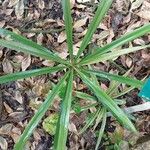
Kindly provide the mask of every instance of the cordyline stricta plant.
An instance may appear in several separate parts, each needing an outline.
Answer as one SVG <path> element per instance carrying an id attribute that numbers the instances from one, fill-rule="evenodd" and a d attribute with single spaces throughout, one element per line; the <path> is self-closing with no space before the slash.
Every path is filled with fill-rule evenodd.
<path id="1" fill-rule="evenodd" d="M 114 80 L 118 82 L 123 83 L 135 88 L 141 88 L 145 84 L 141 81 L 129 77 L 121 76 L 97 70 L 93 70 L 90 65 L 95 63 L 107 61 L 125 54 L 148 48 L 150 45 L 146 45 L 133 47 L 112 51 L 114 49 L 120 47 L 125 44 L 141 36 L 150 32 L 150 24 L 145 25 L 131 32 L 126 34 L 110 43 L 102 47 L 97 47 L 89 53 L 85 55 L 84 51 L 89 43 L 93 35 L 112 3 L 112 0 L 102 0 L 99 5 L 93 18 L 83 39 L 78 52 L 76 56 L 73 55 L 73 23 L 71 15 L 70 2 L 69 0 L 62 0 L 63 15 L 64 15 L 65 30 L 67 37 L 67 43 L 69 54 L 68 60 L 61 59 L 54 51 L 41 46 L 22 36 L 14 33 L 5 29 L 0 28 L 0 45 L 16 51 L 23 52 L 45 59 L 57 62 L 54 67 L 46 67 L 39 69 L 25 71 L 8 74 L 0 77 L 0 83 L 5 83 L 10 81 L 14 81 L 20 79 L 32 77 L 56 72 L 64 70 L 64 75 L 54 87 L 47 95 L 47 97 L 40 107 L 29 122 L 17 143 L 15 144 L 14 149 L 17 150 L 23 150 L 26 142 L 29 138 L 38 124 L 41 120 L 47 110 L 50 108 L 54 101 L 55 96 L 58 95 L 65 83 L 65 94 L 61 102 L 61 112 L 60 112 L 55 136 L 53 149 L 58 150 L 62 150 L 66 149 L 66 143 L 68 131 L 69 117 L 73 95 L 73 82 L 76 77 L 80 78 L 83 82 L 93 93 L 97 97 L 97 101 L 102 105 L 105 110 L 111 112 L 111 113 L 121 125 L 130 130 L 136 132 L 135 127 L 127 116 L 117 104 L 107 93 L 103 91 L 99 84 L 93 81 L 92 76 L 103 78 L 110 80 Z"/>

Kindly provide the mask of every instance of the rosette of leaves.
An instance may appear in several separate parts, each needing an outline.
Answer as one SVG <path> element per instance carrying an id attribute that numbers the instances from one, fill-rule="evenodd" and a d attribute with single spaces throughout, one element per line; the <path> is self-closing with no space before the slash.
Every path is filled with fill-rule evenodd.
<path id="1" fill-rule="evenodd" d="M 131 32 L 126 34 L 110 43 L 102 47 L 97 47 L 89 53 L 85 55 L 84 51 L 89 43 L 94 33 L 105 15 L 112 4 L 112 0 L 102 0 L 99 5 L 93 18 L 83 39 L 78 52 L 76 56 L 73 55 L 73 30 L 71 13 L 70 4 L 70 0 L 62 0 L 63 15 L 64 15 L 65 30 L 67 37 L 67 41 L 69 56 L 67 60 L 61 58 L 53 51 L 41 46 L 30 40 L 26 38 L 7 30 L 0 28 L 0 34 L 1 38 L 0 41 L 0 45 L 7 48 L 21 52 L 27 53 L 41 58 L 57 62 L 54 67 L 48 67 L 27 71 L 14 73 L 5 75 L 0 77 L 0 84 L 5 83 L 10 81 L 14 81 L 20 79 L 52 73 L 64 70 L 64 75 L 54 87 L 48 94 L 46 99 L 37 111 L 29 122 L 17 143 L 15 144 L 14 149 L 17 150 L 23 150 L 26 142 L 29 138 L 48 109 L 53 103 L 55 96 L 58 95 L 62 87 L 64 87 L 64 83 L 67 83 L 65 87 L 65 93 L 62 100 L 61 109 L 57 125 L 53 149 L 58 150 L 64 150 L 66 147 L 66 143 L 68 131 L 69 117 L 73 95 L 73 81 L 78 76 L 93 93 L 97 98 L 98 102 L 102 104 L 106 111 L 111 112 L 113 116 L 117 119 L 120 124 L 131 131 L 136 132 L 136 130 L 133 124 L 127 116 L 119 107 L 115 101 L 105 92 L 101 88 L 99 85 L 92 81 L 91 75 L 94 75 L 98 77 L 105 78 L 109 80 L 115 80 L 122 83 L 129 85 L 135 88 L 141 88 L 144 84 L 143 82 L 133 78 L 121 76 L 97 70 L 88 69 L 87 65 L 90 65 L 95 63 L 107 61 L 125 54 L 148 48 L 150 45 L 146 45 L 112 51 L 114 49 L 120 47 L 125 44 L 141 36 L 150 32 L 150 24 L 145 25 Z"/>

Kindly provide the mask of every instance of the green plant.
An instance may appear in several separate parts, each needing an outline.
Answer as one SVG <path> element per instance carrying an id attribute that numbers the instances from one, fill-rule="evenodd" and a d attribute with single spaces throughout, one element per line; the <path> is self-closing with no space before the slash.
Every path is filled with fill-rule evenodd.
<path id="1" fill-rule="evenodd" d="M 73 56 L 73 49 L 72 20 L 71 13 L 70 4 L 69 0 L 62 0 L 62 4 L 64 16 L 65 28 L 66 33 L 67 37 L 67 42 L 70 59 L 66 60 L 61 59 L 61 58 L 51 50 L 49 50 L 21 36 L 9 31 L 4 29 L 0 29 L 0 33 L 1 37 L 0 41 L 0 45 L 17 51 L 28 53 L 32 55 L 57 62 L 58 65 L 54 67 L 48 67 L 29 71 L 19 72 L 2 76 L 0 78 L 0 83 L 4 83 L 24 78 L 36 76 L 44 74 L 56 72 L 64 69 L 65 74 L 59 82 L 54 87 L 48 94 L 46 99 L 35 114 L 25 129 L 19 140 L 14 147 L 15 150 L 22 150 L 26 142 L 48 109 L 53 103 L 55 96 L 58 95 L 64 84 L 66 82 L 65 90 L 65 94 L 62 101 L 61 112 L 59 116 L 54 142 L 54 149 L 56 150 L 65 149 L 66 142 L 67 138 L 69 119 L 69 114 L 71 107 L 71 103 L 73 95 L 73 80 L 77 74 L 87 86 L 96 96 L 96 100 L 104 106 L 103 112 L 101 112 L 104 117 L 102 125 L 102 132 L 104 129 L 104 127 L 106 120 L 105 110 L 110 111 L 113 115 L 120 123 L 131 131 L 136 132 L 136 130 L 134 126 L 127 116 L 119 107 L 115 101 L 106 93 L 102 90 L 98 83 L 91 80 L 91 75 L 95 75 L 110 80 L 115 80 L 119 82 L 127 84 L 135 88 L 139 88 L 143 86 L 143 82 L 132 78 L 116 75 L 97 70 L 97 71 L 88 68 L 86 65 L 94 64 L 95 63 L 113 59 L 122 55 L 133 52 L 150 47 L 150 45 L 139 46 L 131 48 L 127 48 L 119 50 L 112 52 L 111 50 L 121 46 L 128 42 L 149 32 L 150 32 L 150 24 L 145 25 L 139 28 L 132 32 L 127 34 L 107 45 L 103 47 L 97 47 L 94 52 L 83 57 L 81 57 L 82 52 L 83 53 L 91 39 L 97 27 L 105 15 L 111 5 L 112 0 L 102 0 L 91 23 L 88 28 L 87 32 L 83 40 L 79 50 L 77 56 Z M 100 131 L 100 136 L 102 133 Z M 98 141 L 100 142 L 100 138 Z"/>

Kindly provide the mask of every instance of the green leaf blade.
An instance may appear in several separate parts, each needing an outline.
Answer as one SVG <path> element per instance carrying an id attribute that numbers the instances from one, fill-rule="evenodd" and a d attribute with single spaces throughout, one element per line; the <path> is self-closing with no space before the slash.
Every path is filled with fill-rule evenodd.
<path id="1" fill-rule="evenodd" d="M 101 142 L 101 138 L 102 139 L 105 128 L 106 124 L 107 117 L 106 110 L 107 109 L 103 108 L 103 115 L 102 113 L 103 117 L 102 124 L 100 129 L 98 139 L 96 145 L 95 150 L 98 150 L 98 148 Z"/>
<path id="2" fill-rule="evenodd" d="M 118 75 L 116 75 L 102 71 L 94 70 L 84 70 L 85 72 L 93 74 L 100 77 L 105 78 L 111 81 L 112 80 L 118 81 L 118 82 L 127 84 L 137 88 L 141 88 L 144 84 L 144 82 L 142 82 L 142 81 L 131 78 Z"/>
<path id="3" fill-rule="evenodd" d="M 134 126 L 131 121 L 130 121 L 126 115 L 117 105 L 108 95 L 104 92 L 103 91 L 100 87 L 94 84 L 93 83 L 90 78 L 89 78 L 84 74 L 78 70 L 76 70 L 85 84 L 90 88 L 97 97 L 99 101 L 100 102 L 114 115 L 121 124 L 130 130 L 134 132 L 137 132 Z"/>
<path id="4" fill-rule="evenodd" d="M 62 0 L 62 5 L 64 17 L 65 25 L 65 29 L 67 37 L 67 42 L 68 48 L 70 55 L 71 60 L 73 60 L 73 41 L 72 30 L 73 32 L 72 22 L 71 11 L 70 4 L 70 0 Z"/>
<path id="5" fill-rule="evenodd" d="M 68 128 L 69 122 L 69 116 L 71 105 L 72 96 L 73 80 L 73 71 L 71 70 L 68 81 L 66 89 L 66 92 L 65 97 L 62 103 L 61 112 L 57 126 L 55 137 L 54 144 L 54 149 L 57 150 L 65 150 L 65 147 L 67 139 Z"/>
<path id="6" fill-rule="evenodd" d="M 59 91 L 63 85 L 65 81 L 69 74 L 68 75 L 68 71 L 64 76 L 59 82 L 53 89 L 53 90 L 49 92 L 47 97 L 46 99 L 35 114 L 30 121 L 25 129 L 18 142 L 15 144 L 14 149 L 15 150 L 20 150 L 20 149 L 22 150 L 23 149 L 26 142 L 31 135 L 34 130 L 38 124 L 41 120 L 45 113 L 51 105 L 55 97 L 59 92 Z"/>
<path id="7" fill-rule="evenodd" d="M 98 7 L 98 8 L 94 17 L 89 27 L 88 26 L 88 30 L 82 42 L 76 57 L 77 58 L 79 57 L 87 46 L 91 39 L 98 26 L 102 20 L 106 13 L 110 7 L 112 3 L 112 0 L 109 0 L 105 1 L 107 0 L 102 0 L 99 6 Z"/>
<path id="8" fill-rule="evenodd" d="M 5 29 L 0 28 L 0 36 L 5 37 L 6 37 L 5 41 L 4 39 L 0 39 L 0 44 L 1 46 L 9 48 L 14 50 L 19 51 L 30 54 L 35 56 L 40 57 L 44 59 L 52 60 L 63 64 L 68 64 L 68 62 L 62 59 L 58 56 L 52 52 L 45 48 L 26 38 Z"/>
<path id="9" fill-rule="evenodd" d="M 17 81 L 15 80 L 23 79 L 36 76 L 42 75 L 44 74 L 56 72 L 61 70 L 65 67 L 55 66 L 57 67 L 47 67 L 39 69 L 31 70 L 27 71 L 19 72 L 14 73 L 5 75 L 4 76 L 0 76 L 0 84 L 12 81 Z"/>
<path id="10" fill-rule="evenodd" d="M 145 34 L 150 32 L 150 24 L 146 24 L 148 25 L 145 25 L 137 29 L 130 33 L 128 33 L 124 35 L 120 38 L 105 46 L 104 47 L 95 49 L 95 52 L 94 53 L 87 56 L 80 61 L 80 64 L 83 65 L 91 64 L 96 63 L 101 61 L 105 61 L 101 58 L 101 55 L 112 50 L 113 49 L 123 45 L 124 44 L 133 40 L 139 37 L 144 35 Z M 135 51 L 136 51 L 135 49 L 130 52 Z M 126 52 L 125 54 L 127 54 Z M 111 59 L 110 57 L 109 59 Z"/>

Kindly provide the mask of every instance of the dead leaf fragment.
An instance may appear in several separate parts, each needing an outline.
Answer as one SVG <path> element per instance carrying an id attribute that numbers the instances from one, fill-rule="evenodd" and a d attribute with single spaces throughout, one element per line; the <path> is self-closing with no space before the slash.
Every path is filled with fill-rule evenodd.
<path id="1" fill-rule="evenodd" d="M 131 3 L 131 7 L 130 11 L 131 11 L 140 7 L 142 4 L 144 0 L 134 0 L 136 1 L 130 0 L 132 4 Z"/>
<path id="2" fill-rule="evenodd" d="M 0 47 L 0 59 L 3 55 L 3 51 Z"/>
<path id="3" fill-rule="evenodd" d="M 66 34 L 63 30 L 59 35 L 57 40 L 59 44 L 60 43 L 61 43 L 65 41 L 66 39 Z"/>
<path id="4" fill-rule="evenodd" d="M 22 71 L 24 71 L 30 66 L 31 62 L 31 57 L 32 56 L 29 55 L 25 56 L 23 60 L 21 65 Z"/>
<path id="5" fill-rule="evenodd" d="M 146 1 L 144 1 L 141 9 L 140 12 L 137 13 L 138 16 L 144 19 L 150 20 L 150 3 Z"/>
<path id="6" fill-rule="evenodd" d="M 0 22 L 0 28 L 4 27 L 5 23 L 5 20 L 1 21 Z"/>
<path id="7" fill-rule="evenodd" d="M 3 126 L 0 128 L 0 134 L 3 135 L 9 135 L 12 129 L 13 125 L 11 124 L 7 124 Z"/>
<path id="8" fill-rule="evenodd" d="M 38 33 L 37 39 L 37 43 L 40 45 L 42 45 L 43 39 L 44 37 L 42 33 L 40 33 L 39 35 Z"/>
<path id="9" fill-rule="evenodd" d="M 87 20 L 87 16 L 86 18 L 83 18 L 75 22 L 73 28 L 76 29 L 77 29 L 85 25 Z"/>
<path id="10" fill-rule="evenodd" d="M 15 8 L 15 13 L 17 17 L 17 19 L 21 19 L 23 17 L 24 9 L 24 0 L 19 0 L 16 5 Z"/>
<path id="11" fill-rule="evenodd" d="M 21 130 L 19 128 L 15 127 L 11 130 L 10 135 L 15 143 L 17 142 L 21 134 Z"/>
<path id="12" fill-rule="evenodd" d="M 8 144 L 6 140 L 6 139 L 1 136 L 0 137 L 0 146 L 1 150 L 7 150 L 8 148 Z"/>
<path id="13" fill-rule="evenodd" d="M 45 66 L 52 67 L 53 67 L 55 63 L 56 62 L 54 62 L 50 60 L 46 60 L 41 63 Z"/>
<path id="14" fill-rule="evenodd" d="M 127 57 L 126 60 L 126 65 L 130 68 L 132 64 L 132 59 L 129 57 Z"/>
<path id="15" fill-rule="evenodd" d="M 11 63 L 8 59 L 4 59 L 2 63 L 3 69 L 4 72 L 7 73 L 13 73 L 13 67 Z"/>
<path id="16" fill-rule="evenodd" d="M 43 10 L 45 8 L 45 4 L 43 0 L 38 0 L 38 4 L 39 8 Z"/>

